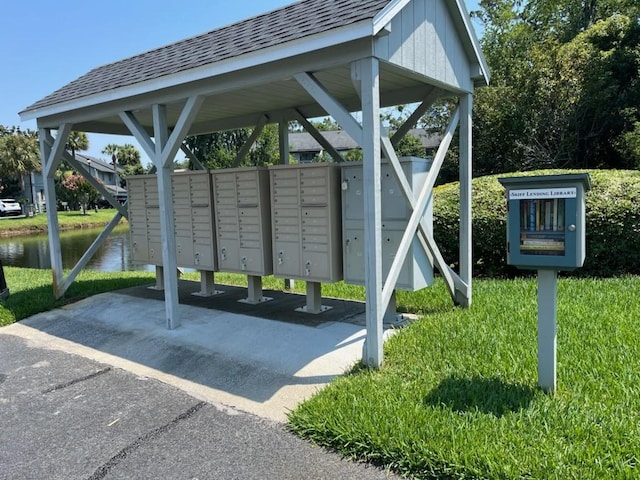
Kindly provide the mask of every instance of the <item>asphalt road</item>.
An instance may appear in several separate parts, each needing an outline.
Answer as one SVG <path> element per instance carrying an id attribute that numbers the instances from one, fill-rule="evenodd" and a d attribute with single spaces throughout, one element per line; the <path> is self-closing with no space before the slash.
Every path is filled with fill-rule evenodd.
<path id="1" fill-rule="evenodd" d="M 286 431 L 281 424 L 216 404 L 201 401 L 170 385 L 76 355 L 40 347 L 18 336 L 3 334 L 0 339 L 0 480 L 39 479 L 181 479 L 194 480 L 217 479 L 381 479 L 396 478 L 374 467 L 348 461 L 299 439 Z"/>

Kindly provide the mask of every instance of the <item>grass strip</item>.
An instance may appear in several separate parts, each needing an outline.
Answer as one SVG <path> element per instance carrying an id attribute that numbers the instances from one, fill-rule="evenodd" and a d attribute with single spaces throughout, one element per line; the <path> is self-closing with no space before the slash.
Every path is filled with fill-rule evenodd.
<path id="1" fill-rule="evenodd" d="M 79 211 L 62 211 L 58 212 L 58 222 L 61 230 L 65 230 L 87 228 L 91 228 L 105 225 L 110 222 L 116 213 L 116 209 L 99 209 L 98 211 L 88 210 L 86 216 Z M 48 232 L 48 222 L 46 214 L 39 214 L 31 217 L 9 217 L 0 219 L 0 236 L 14 236 L 44 233 Z M 124 219 L 120 222 L 127 222 Z"/>
<path id="2" fill-rule="evenodd" d="M 4 267 L 5 279 L 11 295 L 0 303 L 0 326 L 4 326 L 26 318 L 32 315 L 53 309 L 99 293 L 127 288 L 132 286 L 153 283 L 155 275 L 151 272 L 103 272 L 87 270 L 83 270 L 67 291 L 63 298 L 56 300 L 53 294 L 52 281 L 52 274 L 50 270 L 20 268 L 16 267 Z"/>
<path id="3" fill-rule="evenodd" d="M 537 388 L 537 296 L 535 279 L 475 281 L 474 304 L 467 311 L 453 307 L 441 282 L 416 294 L 403 294 L 399 300 L 407 310 L 421 309 L 424 317 L 400 331 L 385 344 L 385 364 L 379 371 L 357 366 L 289 414 L 289 428 L 301 436 L 351 457 L 377 463 L 412 478 L 543 479 L 627 479 L 639 477 L 640 427 L 640 344 L 636 339 L 637 321 L 640 316 L 640 301 L 634 293 L 640 288 L 639 277 L 611 279 L 560 279 L 558 297 L 558 392 L 548 396 Z"/>

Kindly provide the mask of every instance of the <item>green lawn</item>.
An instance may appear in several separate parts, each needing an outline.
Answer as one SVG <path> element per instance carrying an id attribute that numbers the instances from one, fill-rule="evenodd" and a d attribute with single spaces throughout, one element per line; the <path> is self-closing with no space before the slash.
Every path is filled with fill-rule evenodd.
<path id="1" fill-rule="evenodd" d="M 558 392 L 548 396 L 537 388 L 536 303 L 536 280 L 475 281 L 474 304 L 468 311 L 452 307 L 442 283 L 414 295 L 402 295 L 399 303 L 411 310 L 418 306 L 425 317 L 397 333 L 385 346 L 385 366 L 378 371 L 357 367 L 351 374 L 337 380 L 290 414 L 290 428 L 302 436 L 354 458 L 369 460 L 414 478 L 541 479 L 640 479 L 640 343 L 637 339 L 637 320 L 640 316 L 640 277 L 597 280 L 560 279 L 558 297 Z"/>

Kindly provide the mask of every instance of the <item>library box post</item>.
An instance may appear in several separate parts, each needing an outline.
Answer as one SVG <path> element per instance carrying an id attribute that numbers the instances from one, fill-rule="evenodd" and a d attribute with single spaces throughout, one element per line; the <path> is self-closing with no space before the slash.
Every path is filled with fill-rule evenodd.
<path id="1" fill-rule="evenodd" d="M 570 174 L 499 178 L 500 183 L 507 189 L 507 263 L 523 269 L 550 270 L 572 270 L 583 265 L 585 257 L 585 194 L 590 188 L 590 179 L 588 174 Z"/>

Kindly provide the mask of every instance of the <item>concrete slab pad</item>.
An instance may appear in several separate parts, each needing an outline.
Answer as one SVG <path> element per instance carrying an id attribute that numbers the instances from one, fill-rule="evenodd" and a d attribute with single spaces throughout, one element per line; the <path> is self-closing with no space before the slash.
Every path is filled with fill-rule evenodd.
<path id="1" fill-rule="evenodd" d="M 269 292 L 275 298 L 264 312 L 272 318 L 263 318 L 238 312 L 248 309 L 254 313 L 264 307 L 238 303 L 233 297 L 247 295 L 244 289 L 222 286 L 228 294 L 204 299 L 189 295 L 200 287 L 197 283 L 180 281 L 182 327 L 169 331 L 165 325 L 165 308 L 161 292 L 154 292 L 142 287 L 97 295 L 60 309 L 37 315 L 4 329 L 5 333 L 21 336 L 40 346 L 79 354 L 97 361 L 169 383 L 202 400 L 212 403 L 231 407 L 280 422 L 286 421 L 286 413 L 360 360 L 365 336 L 364 321 L 364 306 L 358 302 L 334 301 L 336 309 L 298 322 L 292 320 L 292 306 L 304 301 L 304 296 Z"/>

